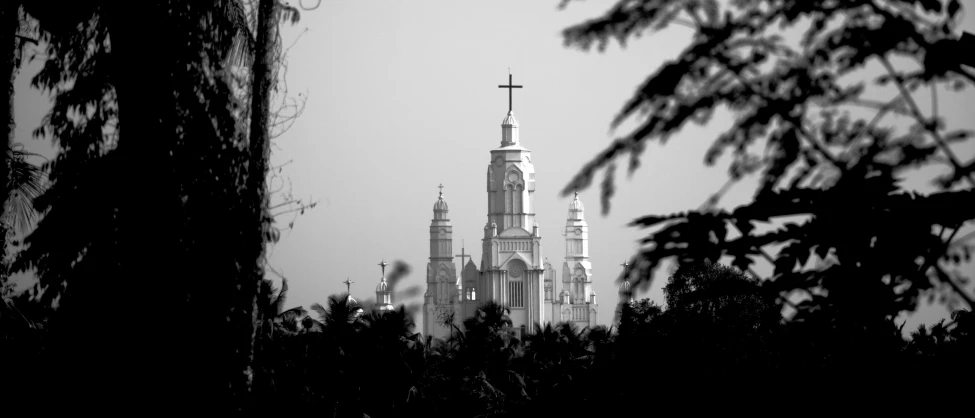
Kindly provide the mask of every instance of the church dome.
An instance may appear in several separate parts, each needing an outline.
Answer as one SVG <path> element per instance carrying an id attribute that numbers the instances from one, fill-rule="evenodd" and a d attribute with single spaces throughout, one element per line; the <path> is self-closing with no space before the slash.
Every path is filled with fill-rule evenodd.
<path id="1" fill-rule="evenodd" d="M 437 201 L 434 206 L 434 211 L 439 211 L 444 212 L 448 211 L 448 206 L 445 200 L 443 199 L 442 192 L 441 192 L 439 197 Z"/>
<path id="2" fill-rule="evenodd" d="M 628 280 L 625 280 L 620 284 L 619 289 L 620 294 L 622 294 L 627 293 L 630 289 L 631 286 Z"/>
<path id="3" fill-rule="evenodd" d="M 579 200 L 578 196 L 578 192 L 575 192 L 575 197 L 571 203 L 570 201 L 568 218 L 580 220 L 584 219 L 584 207 L 583 203 Z"/>
<path id="4" fill-rule="evenodd" d="M 385 278 L 386 277 L 382 277 L 381 281 L 377 286 L 376 291 L 379 292 L 387 292 L 388 290 L 388 284 Z"/>
<path id="5" fill-rule="evenodd" d="M 502 122 L 503 126 L 507 125 L 508 126 L 518 126 L 518 123 L 513 114 L 513 111 L 509 111 L 507 115 Z"/>

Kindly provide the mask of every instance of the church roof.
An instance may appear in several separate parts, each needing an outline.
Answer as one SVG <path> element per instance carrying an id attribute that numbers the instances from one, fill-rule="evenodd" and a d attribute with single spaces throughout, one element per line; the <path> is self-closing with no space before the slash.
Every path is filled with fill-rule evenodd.
<path id="1" fill-rule="evenodd" d="M 380 282 L 377 286 L 376 291 L 379 292 L 387 292 L 388 290 L 388 284 L 385 278 L 386 277 L 383 277 Z"/>

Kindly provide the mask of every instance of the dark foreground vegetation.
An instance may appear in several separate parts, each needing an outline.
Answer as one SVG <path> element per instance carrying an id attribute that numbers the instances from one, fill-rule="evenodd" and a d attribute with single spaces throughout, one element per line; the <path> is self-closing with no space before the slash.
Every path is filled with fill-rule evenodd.
<path id="1" fill-rule="evenodd" d="M 850 384 L 884 386 L 897 382 L 907 385 L 961 376 L 975 370 L 969 363 L 975 344 L 975 318 L 969 310 L 957 310 L 949 321 L 914 330 L 906 340 L 895 323 L 873 333 L 834 326 L 826 321 L 802 323 L 783 321 L 779 308 L 757 282 L 736 269 L 720 265 L 704 264 L 678 269 L 665 286 L 666 309 L 646 299 L 624 305 L 619 326 L 581 329 L 569 323 L 538 325 L 522 340 L 512 337 L 505 307 L 487 303 L 446 341 L 426 338 L 415 332 L 413 318 L 403 306 L 390 312 L 365 312 L 344 294 L 330 297 L 326 307 L 315 304 L 309 316 L 302 307 L 281 311 L 287 290 L 278 291 L 266 283 L 263 288 L 252 407 L 264 413 L 312 413 L 326 416 L 383 417 L 440 414 L 463 417 L 565 414 L 569 416 L 617 414 L 631 409 L 645 411 L 649 397 L 702 395 L 715 401 L 728 396 L 753 396 L 759 391 L 770 398 L 751 406 L 751 410 L 770 408 L 774 403 L 791 399 L 778 385 L 793 390 L 819 388 L 815 393 Z M 45 399 L 59 371 L 44 368 L 51 360 L 48 321 L 37 322 L 29 329 L 4 315 L 7 353 L 4 378 L 38 385 L 7 393 L 18 393 L 17 402 Z M 110 393 L 99 400 L 113 403 Z"/>
<path id="2" fill-rule="evenodd" d="M 696 211 L 640 217 L 632 225 L 651 230 L 621 279 L 644 291 L 667 260 L 679 265 L 666 286 L 666 310 L 644 300 L 623 307 L 618 326 L 580 330 L 566 325 L 540 326 L 522 341 L 509 337 L 504 307 L 488 305 L 444 342 L 419 338 L 406 311 L 361 314 L 344 296 L 333 297 L 310 318 L 301 308 L 285 309 L 282 289 L 274 292 L 266 276 L 266 250 L 281 234 L 268 189 L 270 140 L 289 117 L 271 103 L 283 56 L 277 27 L 299 19 L 297 9 L 277 0 L 72 1 L 55 5 L 33 0 L 0 2 L 0 55 L 9 96 L 2 101 L 3 179 L 2 348 L 2 412 L 128 414 L 312 413 L 333 416 L 607 415 L 634 406 L 697 409 L 727 393 L 754 410 L 785 399 L 794 411 L 834 390 L 888 389 L 890 397 L 943 390 L 942 376 L 970 381 L 973 320 L 969 277 L 975 184 L 972 131 L 945 117 L 951 106 L 938 106 L 938 97 L 961 95 L 975 83 L 970 47 L 959 41 L 962 6 L 957 0 L 620 0 L 605 14 L 565 30 L 566 45 L 585 49 L 673 28 L 689 31 L 689 46 L 654 70 L 624 105 L 612 127 L 633 119 L 637 125 L 588 162 L 564 190 L 586 189 L 600 171 L 603 209 L 609 209 L 619 159 L 634 173 L 649 142 L 675 140 L 687 124 L 706 125 L 718 112 L 731 118 L 704 158 L 709 165 L 730 157 L 728 188 L 749 175 L 761 178 L 751 202 L 731 210 L 718 205 L 724 187 Z M 52 108 L 34 132 L 57 145 L 57 156 L 38 166 L 13 141 L 13 82 L 31 45 L 42 48 L 43 67 L 31 84 L 53 96 Z M 907 340 L 896 320 L 926 297 L 954 310 L 950 320 L 914 331 Z M 36 275 L 36 285 L 16 293 L 7 279 L 24 270 Z M 926 189 L 906 189 L 905 178 L 931 173 Z"/>

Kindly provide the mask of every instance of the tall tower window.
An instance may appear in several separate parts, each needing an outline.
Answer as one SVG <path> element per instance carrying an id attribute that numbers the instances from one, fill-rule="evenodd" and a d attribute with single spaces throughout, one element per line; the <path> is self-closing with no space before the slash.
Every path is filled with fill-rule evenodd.
<path id="1" fill-rule="evenodd" d="M 515 308 L 519 308 L 524 307 L 523 300 L 523 288 L 524 290 L 523 282 L 519 281 L 512 281 L 508 283 L 508 296 L 509 306 Z"/>
<path id="2" fill-rule="evenodd" d="M 508 275 L 510 279 L 508 283 L 508 306 L 519 308 L 524 307 L 524 283 L 522 279 L 525 274 L 527 266 L 522 260 L 512 260 L 507 266 Z"/>
<path id="3" fill-rule="evenodd" d="M 514 187 L 514 195 L 513 200 L 514 202 L 513 213 L 522 213 L 523 209 L 522 194 L 523 188 L 520 184 Z"/>

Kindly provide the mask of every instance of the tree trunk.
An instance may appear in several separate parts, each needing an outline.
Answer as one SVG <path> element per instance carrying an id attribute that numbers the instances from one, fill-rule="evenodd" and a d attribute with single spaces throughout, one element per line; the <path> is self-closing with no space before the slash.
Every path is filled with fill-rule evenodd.
<path id="1" fill-rule="evenodd" d="M 111 256 L 101 259 L 100 277 L 88 277 L 103 283 L 99 287 L 106 290 L 105 300 L 91 303 L 92 314 L 115 319 L 117 332 L 107 333 L 98 343 L 101 351 L 93 354 L 106 364 L 107 381 L 112 381 L 113 397 L 120 399 L 121 404 L 105 405 L 123 410 L 136 405 L 156 405 L 163 410 L 175 408 L 174 404 L 193 405 L 201 410 L 208 410 L 189 399 L 208 385 L 214 372 L 203 367 L 190 353 L 188 327 L 198 326 L 189 321 L 181 286 L 175 283 L 178 279 L 196 281 L 201 266 L 190 265 L 178 249 L 184 246 L 178 234 L 183 216 L 180 200 L 181 193 L 174 179 L 178 178 L 173 162 L 175 102 L 171 66 L 177 51 L 168 40 L 174 37 L 166 5 L 156 1 L 127 2 L 119 0 L 105 4 L 103 15 L 112 40 L 112 81 L 117 97 L 120 123 L 118 145 L 107 157 L 117 172 L 115 188 L 125 193 L 114 193 L 112 197 L 118 223 L 117 238 Z M 138 315 L 112 315 L 109 306 L 94 307 L 112 300 L 121 301 L 134 299 L 149 307 Z M 215 402 L 217 394 L 211 394 L 199 401 Z M 153 332 L 142 331 L 144 324 L 152 324 Z M 140 70 L 131 70 L 137 62 Z"/>
<path id="2" fill-rule="evenodd" d="M 10 191 L 8 185 L 10 162 L 8 152 L 12 144 L 13 135 L 15 126 L 13 101 L 14 97 L 14 80 L 17 72 L 15 60 L 17 49 L 17 35 L 19 24 L 19 2 L 9 1 L 0 6 L 0 63 L 4 65 L 2 78 L 7 84 L 5 89 L 8 95 L 2 100 L 0 115 L 4 119 L 0 125 L 0 136 L 4 140 L 5 147 L 0 154 L 0 169 L 2 173 L 0 184 L 3 188 L 2 204 L 1 208 L 5 207 Z M 2 256 L 6 254 L 6 234 L 3 235 L 4 243 Z"/>
<path id="3" fill-rule="evenodd" d="M 246 190 L 249 201 L 245 203 L 250 209 L 251 226 L 259 230 L 260 234 L 249 235 L 247 247 L 248 254 L 242 259 L 254 263 L 245 274 L 241 297 L 242 312 L 248 316 L 249 323 L 244 324 L 249 338 L 243 362 L 245 381 L 242 388 L 238 388 L 237 395 L 247 397 L 253 385 L 255 346 L 258 316 L 257 300 L 260 283 L 264 276 L 264 261 L 266 246 L 266 235 L 270 227 L 270 218 L 268 212 L 268 198 L 266 183 L 270 154 L 270 96 L 274 78 L 273 69 L 276 59 L 275 43 L 277 38 L 276 0 L 260 0 L 258 7 L 258 21 L 255 57 L 252 70 L 252 81 L 249 141 L 249 157 Z"/>

